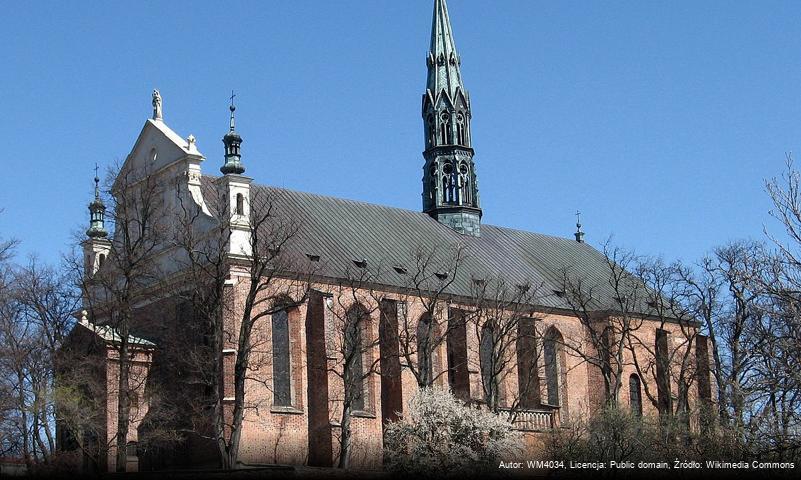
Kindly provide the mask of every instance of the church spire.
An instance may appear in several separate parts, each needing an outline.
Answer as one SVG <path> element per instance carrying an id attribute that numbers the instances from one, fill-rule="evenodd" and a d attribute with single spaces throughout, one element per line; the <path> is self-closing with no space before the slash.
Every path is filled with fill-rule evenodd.
<path id="1" fill-rule="evenodd" d="M 427 88 L 436 95 L 445 90 L 451 97 L 455 96 L 457 87 L 463 89 L 460 69 L 461 61 L 456 48 L 446 2 L 445 0 L 435 0 L 434 13 L 432 23 L 431 43 L 428 58 L 428 75 Z"/>
<path id="2" fill-rule="evenodd" d="M 576 214 L 577 219 L 577 223 L 576 224 L 577 230 L 574 235 L 577 242 L 582 243 L 584 243 L 584 238 L 585 234 L 582 230 L 581 218 L 581 214 L 578 210 Z"/>
<path id="3" fill-rule="evenodd" d="M 241 161 L 240 147 L 242 142 L 242 138 L 235 130 L 235 112 L 236 108 L 234 104 L 235 93 L 232 90 L 230 110 L 230 123 L 229 132 L 223 138 L 223 142 L 225 146 L 225 164 L 220 169 L 222 173 L 226 175 L 231 174 L 241 174 L 246 171 Z"/>
<path id="4" fill-rule="evenodd" d="M 424 121 L 425 143 L 425 162 L 423 180 L 423 210 L 438 221 L 463 234 L 479 236 L 481 214 L 479 194 L 474 162 L 470 126 L 472 116 L 469 95 L 464 86 L 460 72 L 461 59 L 457 52 L 447 7 L 446 0 L 435 0 L 433 16 L 430 49 L 427 59 L 428 74 L 426 91 L 423 97 L 422 113 Z"/>
<path id="5" fill-rule="evenodd" d="M 93 202 L 89 204 L 90 218 L 90 226 L 86 233 L 89 238 L 103 238 L 108 235 L 104 223 L 104 216 L 106 208 L 100 196 L 100 192 L 98 172 L 98 167 L 96 164 L 95 169 L 95 176 L 94 180 L 95 184 L 95 197 Z"/>

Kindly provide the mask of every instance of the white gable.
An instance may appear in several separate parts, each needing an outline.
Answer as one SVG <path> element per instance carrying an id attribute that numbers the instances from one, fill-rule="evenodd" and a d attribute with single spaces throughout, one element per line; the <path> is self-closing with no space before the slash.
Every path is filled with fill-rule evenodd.
<path id="1" fill-rule="evenodd" d="M 190 143 L 167 126 L 163 121 L 148 119 L 142 129 L 136 141 L 121 170 L 125 172 L 139 172 L 153 174 L 179 161 L 188 159 L 198 163 L 203 160 L 203 155 L 197 149 L 194 143 Z"/>

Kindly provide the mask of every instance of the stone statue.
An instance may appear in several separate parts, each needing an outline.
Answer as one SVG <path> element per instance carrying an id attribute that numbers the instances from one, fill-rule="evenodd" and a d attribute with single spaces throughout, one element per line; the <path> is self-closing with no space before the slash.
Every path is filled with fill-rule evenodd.
<path id="1" fill-rule="evenodd" d="M 162 99 L 160 93 L 157 89 L 154 89 L 152 95 L 153 117 L 154 120 L 162 120 Z"/>

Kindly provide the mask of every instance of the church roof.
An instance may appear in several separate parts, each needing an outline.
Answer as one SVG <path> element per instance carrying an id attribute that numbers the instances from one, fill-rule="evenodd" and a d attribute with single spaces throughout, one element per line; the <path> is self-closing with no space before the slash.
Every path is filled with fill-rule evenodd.
<path id="1" fill-rule="evenodd" d="M 538 304 L 544 307 L 570 309 L 563 296 L 565 268 L 573 276 L 594 287 L 599 298 L 613 299 L 614 293 L 609 286 L 609 268 L 603 254 L 588 244 L 568 239 L 490 225 L 482 224 L 480 237 L 462 235 L 421 212 L 254 184 L 251 198 L 266 198 L 278 216 L 293 219 L 300 227 L 298 234 L 287 245 L 287 249 L 305 261 L 306 256 L 320 257 L 314 265 L 315 273 L 329 278 L 355 277 L 359 270 L 355 262 L 366 260 L 369 273 L 381 272 L 374 282 L 392 287 L 407 288 L 418 269 L 415 258 L 418 251 L 438 252 L 438 259 L 428 270 L 436 270 L 435 265 L 447 269 L 457 245 L 464 245 L 463 257 L 458 266 L 454 280 L 446 292 L 453 295 L 469 297 L 475 292 L 474 281 L 501 278 L 509 285 L 528 285 L 537 289 Z M 599 311 L 610 307 L 614 302 L 606 301 L 597 305 Z M 205 188 L 212 188 L 213 177 L 204 176 Z M 394 267 L 405 269 L 406 273 L 398 272 Z"/>
<path id="2" fill-rule="evenodd" d="M 107 325 L 97 325 L 81 318 L 76 324 L 94 333 L 103 340 L 110 343 L 121 343 L 122 337 L 117 330 Z M 146 347 L 152 347 L 156 345 L 149 340 L 131 335 L 128 335 L 128 344 Z"/>

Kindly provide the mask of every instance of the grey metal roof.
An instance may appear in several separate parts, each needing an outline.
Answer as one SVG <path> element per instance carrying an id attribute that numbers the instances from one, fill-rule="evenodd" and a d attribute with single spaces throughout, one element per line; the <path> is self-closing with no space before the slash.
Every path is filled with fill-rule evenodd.
<path id="1" fill-rule="evenodd" d="M 297 257 L 319 256 L 321 260 L 313 265 L 317 274 L 332 278 L 352 278 L 359 273 L 354 261 L 366 260 L 369 272 L 378 273 L 375 283 L 401 288 L 409 287 L 410 278 L 416 271 L 415 252 L 421 249 L 427 252 L 437 251 L 443 269 L 457 245 L 464 244 L 464 255 L 448 294 L 471 297 L 474 279 L 503 278 L 508 284 L 527 285 L 539 288 L 536 303 L 544 307 L 569 309 L 569 305 L 555 292 L 563 290 L 563 269 L 597 289 L 594 293 L 609 300 L 615 295 L 609 284 L 609 268 L 602 253 L 589 245 L 574 240 L 483 224 L 480 237 L 462 235 L 420 212 L 254 184 L 251 198 L 261 195 L 272 204 L 277 215 L 298 222 L 301 230 L 285 247 Z M 204 177 L 204 191 L 211 191 L 214 177 Z M 406 275 L 393 270 L 394 266 L 406 268 Z"/>

